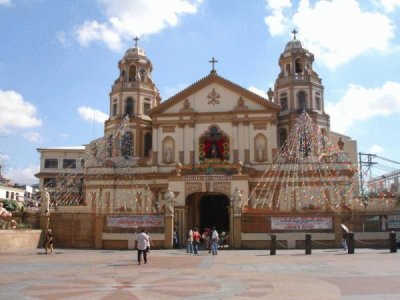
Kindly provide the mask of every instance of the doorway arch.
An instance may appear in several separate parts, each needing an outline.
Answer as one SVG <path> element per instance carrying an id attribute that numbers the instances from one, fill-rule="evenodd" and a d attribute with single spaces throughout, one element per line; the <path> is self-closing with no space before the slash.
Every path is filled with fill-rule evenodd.
<path id="1" fill-rule="evenodd" d="M 229 232 L 230 226 L 230 216 L 229 211 L 230 201 L 227 195 L 220 193 L 195 193 L 190 195 L 186 198 L 187 216 L 187 222 L 188 228 L 198 226 L 201 232 L 203 232 L 205 228 L 210 228 L 215 226 L 219 233 L 223 231 Z"/>

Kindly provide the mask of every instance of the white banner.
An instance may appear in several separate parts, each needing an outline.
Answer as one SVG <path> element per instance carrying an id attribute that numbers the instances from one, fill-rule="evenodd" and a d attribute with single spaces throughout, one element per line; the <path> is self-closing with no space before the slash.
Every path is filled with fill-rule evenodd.
<path id="1" fill-rule="evenodd" d="M 387 225 L 388 229 L 396 229 L 400 228 L 400 215 L 388 215 L 387 218 Z"/>
<path id="2" fill-rule="evenodd" d="M 271 217 L 271 230 L 300 230 L 321 229 L 328 230 L 332 229 L 332 217 L 319 217 L 312 216 L 308 217 Z"/>
<path id="3" fill-rule="evenodd" d="M 164 227 L 164 215 L 133 215 L 131 216 L 107 216 L 107 227 L 130 228 L 138 228 L 159 227 Z"/>

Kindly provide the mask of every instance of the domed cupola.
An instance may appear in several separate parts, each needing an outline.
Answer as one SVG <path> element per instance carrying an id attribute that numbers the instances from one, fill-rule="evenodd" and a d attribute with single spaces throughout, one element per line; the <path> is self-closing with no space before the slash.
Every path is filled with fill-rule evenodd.
<path id="1" fill-rule="evenodd" d="M 274 102 L 282 107 L 279 115 L 278 138 L 279 145 L 282 145 L 300 113 L 305 110 L 317 122 L 318 126 L 327 131 L 329 130 L 329 117 L 324 111 L 324 88 L 321 80 L 318 75 L 313 69 L 314 55 L 309 51 L 303 47 L 301 41 L 296 38 L 297 31 L 293 30 L 293 39 L 287 43 L 284 52 L 280 55 L 279 62 L 280 72 L 274 86 Z"/>
<path id="2" fill-rule="evenodd" d="M 127 128 L 133 140 L 138 141 L 131 151 L 129 156 L 147 156 L 151 147 L 144 140 L 152 140 L 146 134 L 151 134 L 152 126 L 150 117 L 148 115 L 149 110 L 160 103 L 160 97 L 158 89 L 151 78 L 151 74 L 153 67 L 151 62 L 146 55 L 145 50 L 138 46 L 138 38 L 134 38 L 135 43 L 133 47 L 128 49 L 125 53 L 122 59 L 118 62 L 119 76 L 115 81 L 110 92 L 110 117 L 105 124 L 105 132 L 106 136 L 115 136 L 120 128 Z"/>

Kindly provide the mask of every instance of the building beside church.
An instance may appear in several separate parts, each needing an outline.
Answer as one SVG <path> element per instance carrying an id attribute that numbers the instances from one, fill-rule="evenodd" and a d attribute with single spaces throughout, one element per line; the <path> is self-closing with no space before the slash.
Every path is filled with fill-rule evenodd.
<path id="1" fill-rule="evenodd" d="M 357 158 L 356 142 L 345 136 L 330 131 L 329 115 L 325 112 L 324 89 L 321 79 L 313 68 L 314 57 L 295 37 L 288 42 L 278 61 L 280 68 L 274 87 L 268 90 L 268 98 L 264 98 L 219 75 L 213 65 L 210 73 L 163 102 L 156 84 L 152 79 L 153 65 L 143 49 L 136 44 L 126 52 L 118 63 L 119 75 L 110 89 L 109 116 L 104 125 L 104 136 L 87 144 L 84 148 L 39 148 L 41 159 L 39 178 L 41 189 L 48 187 L 55 208 L 51 215 L 50 223 L 54 231 L 60 231 L 58 239 L 62 245 L 76 247 L 119 248 L 132 248 L 132 235 L 138 227 L 146 227 L 160 247 L 172 247 L 172 231 L 176 230 L 182 242 L 188 229 L 197 225 L 203 230 L 212 226 L 229 234 L 231 247 L 265 247 L 268 239 L 261 234 L 275 231 L 283 234 L 294 231 L 315 230 L 322 240 L 338 240 L 335 227 L 341 220 L 340 213 L 359 208 L 353 199 Z M 286 245 L 294 246 L 293 237 Z M 309 227 L 297 224 L 306 221 Z"/>

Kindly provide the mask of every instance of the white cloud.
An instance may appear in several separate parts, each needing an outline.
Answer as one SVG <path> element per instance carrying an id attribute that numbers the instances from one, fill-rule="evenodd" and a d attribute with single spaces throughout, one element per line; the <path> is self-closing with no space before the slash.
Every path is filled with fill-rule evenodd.
<path id="1" fill-rule="evenodd" d="M 24 168 L 10 168 L 5 172 L 4 176 L 7 178 L 11 179 L 14 183 L 31 185 L 36 184 L 39 180 L 33 175 L 39 172 L 39 165 L 30 165 Z"/>
<path id="2" fill-rule="evenodd" d="M 104 113 L 99 110 L 88 107 L 86 107 L 82 106 L 78 108 L 78 113 L 84 120 L 89 121 L 95 121 L 95 122 L 103 124 L 108 118 L 108 115 Z"/>
<path id="3" fill-rule="evenodd" d="M 387 12 L 392 12 L 397 9 L 396 8 L 400 7 L 400 0 L 380 0 L 381 4 Z"/>
<path id="4" fill-rule="evenodd" d="M 40 141 L 41 139 L 41 135 L 37 132 L 27 132 L 22 135 L 22 136 L 29 141 L 32 142 L 36 143 Z"/>
<path id="5" fill-rule="evenodd" d="M 0 7 L 1 5 L 6 6 L 11 6 L 11 0 L 0 0 Z"/>
<path id="6" fill-rule="evenodd" d="M 272 15 L 265 17 L 264 20 L 268 27 L 271 35 L 272 36 L 280 35 L 286 32 L 286 28 L 287 28 L 290 21 L 284 14 L 284 10 L 291 7 L 292 5 L 290 0 L 267 0 L 267 7 L 272 11 Z"/>
<path id="7" fill-rule="evenodd" d="M 380 146 L 375 144 L 376 145 L 374 145 L 370 148 L 368 153 L 377 154 L 381 153 L 384 149 Z"/>
<path id="8" fill-rule="evenodd" d="M 248 87 L 248 91 L 249 90 L 254 93 L 258 95 L 267 99 L 268 99 L 268 95 L 267 95 L 266 91 L 264 91 L 253 86 L 249 86 L 251 87 Z"/>
<path id="9" fill-rule="evenodd" d="M 82 46 L 86 46 L 95 41 L 103 41 L 112 51 L 117 51 L 121 49 L 123 45 L 123 41 L 130 39 L 135 36 L 142 36 L 157 33 L 168 26 L 176 26 L 178 22 L 179 17 L 184 14 L 195 14 L 202 0 L 171 0 L 167 1 L 151 0 L 101 0 L 100 2 L 104 9 L 108 19 L 105 23 L 96 20 L 86 21 L 75 31 L 79 42 Z"/>
<path id="10" fill-rule="evenodd" d="M 64 139 L 69 137 L 69 134 L 65 133 L 61 133 L 61 138 L 63 138 Z"/>
<path id="11" fill-rule="evenodd" d="M 272 13 L 268 23 L 266 19 L 271 35 L 281 35 L 289 32 L 294 28 L 298 29 L 300 39 L 306 47 L 317 56 L 319 61 L 332 69 L 370 50 L 387 51 L 390 49 L 390 42 L 393 41 L 395 28 L 394 23 L 388 16 L 378 12 L 369 12 L 362 9 L 356 0 L 320 0 L 311 5 L 309 0 L 301 0 L 296 11 L 291 10 L 283 12 L 283 8 L 275 9 L 271 9 Z"/>
<path id="12" fill-rule="evenodd" d="M 338 132 L 345 132 L 348 127 L 352 125 L 354 121 L 365 120 L 374 116 L 387 116 L 393 113 L 400 113 L 400 83 L 388 81 L 383 86 L 376 88 L 366 88 L 362 86 L 351 84 L 349 85 L 347 90 L 341 100 L 334 104 L 328 102 L 325 109 L 331 117 L 331 130 Z"/>
<path id="13" fill-rule="evenodd" d="M 13 128 L 29 128 L 39 126 L 41 125 L 42 121 L 36 117 L 36 108 L 30 103 L 24 100 L 22 96 L 18 93 L 12 90 L 6 91 L 0 90 L 0 132 L 6 132 Z"/>

